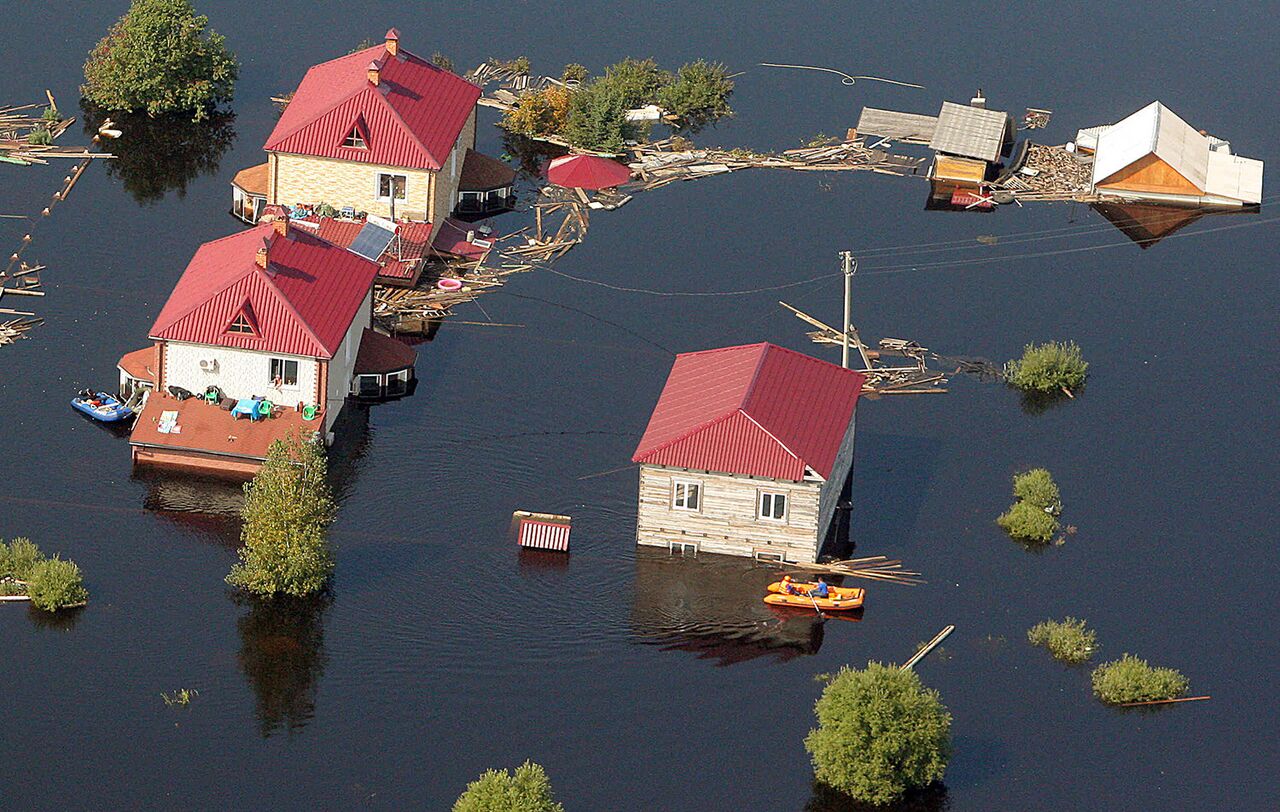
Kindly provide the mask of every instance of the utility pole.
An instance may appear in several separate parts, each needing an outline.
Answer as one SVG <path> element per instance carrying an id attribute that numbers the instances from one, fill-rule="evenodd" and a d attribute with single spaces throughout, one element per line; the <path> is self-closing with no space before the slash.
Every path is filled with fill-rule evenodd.
<path id="1" fill-rule="evenodd" d="M 849 366 L 850 333 L 852 328 L 851 321 L 851 286 L 852 278 L 856 270 L 857 263 L 850 251 L 842 251 L 841 255 L 843 262 L 844 286 L 844 315 L 842 331 L 842 367 L 848 370 Z"/>

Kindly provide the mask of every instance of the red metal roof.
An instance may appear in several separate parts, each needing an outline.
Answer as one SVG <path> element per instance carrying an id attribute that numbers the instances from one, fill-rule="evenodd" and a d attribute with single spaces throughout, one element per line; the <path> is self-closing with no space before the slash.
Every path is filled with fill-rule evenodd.
<path id="1" fill-rule="evenodd" d="M 416 360 L 416 351 L 397 339 L 381 334 L 369 328 L 364 328 L 362 335 L 354 367 L 354 374 L 385 374 L 413 367 Z"/>
<path id="2" fill-rule="evenodd" d="M 285 237 L 276 233 L 272 222 L 202 245 L 191 260 L 149 332 L 150 338 L 182 341 L 330 359 L 337 350 L 378 274 L 379 265 L 294 226 Z M 226 330 L 238 314 L 246 311 L 256 334 L 231 333 Z M 256 253 L 265 244 L 269 250 L 266 270 L 256 265 Z"/>
<path id="3" fill-rule="evenodd" d="M 427 256 L 431 241 L 433 225 L 427 222 L 404 221 L 396 224 L 397 240 L 392 242 L 379 258 L 380 270 L 378 279 L 389 282 L 416 282 L 420 271 L 421 260 Z M 322 238 L 344 248 L 350 247 L 365 224 L 364 220 L 343 220 L 312 215 L 301 220 L 293 219 L 292 223 L 311 230 Z"/>
<path id="4" fill-rule="evenodd" d="M 568 552 L 571 526 L 563 523 L 543 521 L 525 518 L 521 520 L 519 528 L 518 545 L 527 548 L 534 548 Z"/>
<path id="5" fill-rule="evenodd" d="M 264 150 L 317 156 L 409 168 L 438 170 L 447 158 L 482 93 L 479 87 L 400 48 L 394 57 L 383 44 L 317 65 L 308 71 L 265 144 Z M 367 149 L 341 146 L 357 123 L 367 136 Z M 378 86 L 369 83 L 368 70 L 371 59 L 381 63 Z"/>
<path id="6" fill-rule="evenodd" d="M 120 369 L 133 379 L 153 383 L 157 379 L 153 367 L 156 353 L 154 346 L 149 346 L 145 348 L 129 352 L 122 356 L 117 365 Z"/>
<path id="7" fill-rule="evenodd" d="M 618 186 L 629 181 L 631 173 L 626 165 L 610 159 L 591 155 L 565 155 L 550 161 L 547 172 L 548 180 L 552 183 L 565 187 L 589 189 L 593 190 Z"/>
<path id="8" fill-rule="evenodd" d="M 679 354 L 633 458 L 633 462 L 801 481 L 808 467 L 824 478 L 831 476 L 838 450 L 854 413 L 865 375 L 772 344 L 764 343 Z"/>

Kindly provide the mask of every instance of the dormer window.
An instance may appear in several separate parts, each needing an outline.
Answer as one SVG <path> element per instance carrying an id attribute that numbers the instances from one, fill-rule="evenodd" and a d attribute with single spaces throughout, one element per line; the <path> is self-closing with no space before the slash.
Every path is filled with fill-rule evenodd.
<path id="1" fill-rule="evenodd" d="M 367 142 L 359 126 L 353 126 L 343 143 L 342 146 L 347 148 L 364 149 L 368 148 Z"/>
<path id="2" fill-rule="evenodd" d="M 257 335 L 256 321 L 253 316 L 247 301 L 228 326 L 225 331 L 230 334 L 253 336 Z"/>

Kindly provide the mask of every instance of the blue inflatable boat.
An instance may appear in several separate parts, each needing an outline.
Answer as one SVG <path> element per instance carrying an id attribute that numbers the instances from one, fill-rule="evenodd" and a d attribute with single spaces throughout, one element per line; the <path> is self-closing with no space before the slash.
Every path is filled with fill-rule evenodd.
<path id="1" fill-rule="evenodd" d="M 94 393 L 89 390 L 84 390 L 71 400 L 71 404 L 73 408 L 96 420 L 111 423 L 118 422 L 134 415 L 134 411 L 123 403 L 116 397 L 107 393 L 101 392 Z"/>

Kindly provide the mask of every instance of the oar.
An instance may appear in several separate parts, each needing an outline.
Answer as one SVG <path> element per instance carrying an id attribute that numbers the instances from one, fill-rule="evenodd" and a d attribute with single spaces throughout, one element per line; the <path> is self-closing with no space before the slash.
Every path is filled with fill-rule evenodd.
<path id="1" fill-rule="evenodd" d="M 815 610 L 820 618 L 825 618 L 825 616 L 816 602 L 816 600 L 813 595 L 807 594 L 814 606 Z"/>

